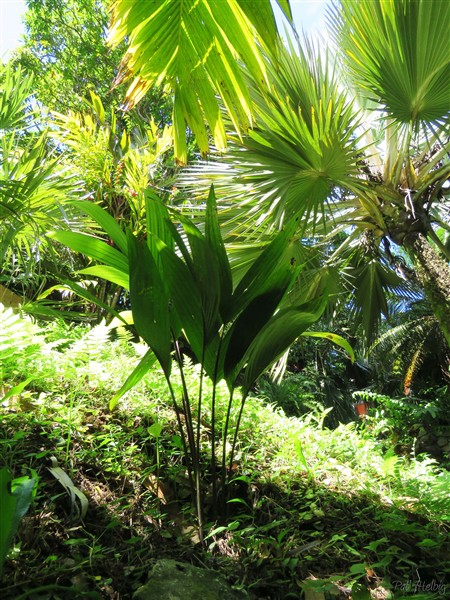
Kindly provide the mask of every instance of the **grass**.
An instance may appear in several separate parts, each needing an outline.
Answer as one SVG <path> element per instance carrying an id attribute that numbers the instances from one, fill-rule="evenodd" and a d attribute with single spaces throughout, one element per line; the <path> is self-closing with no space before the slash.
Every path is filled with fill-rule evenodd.
<path id="1" fill-rule="evenodd" d="M 36 498 L 22 522 L 5 566 L 1 598 L 131 598 L 157 558 L 174 558 L 221 571 L 233 585 L 245 588 L 254 599 L 313 598 L 341 597 L 368 598 L 438 597 L 449 576 L 450 474 L 429 456 L 399 456 L 368 426 L 351 423 L 329 430 L 322 425 L 327 414 L 319 406 L 301 418 L 286 417 L 281 409 L 255 396 L 248 399 L 233 468 L 235 476 L 227 516 L 208 522 L 206 548 L 196 538 L 185 468 L 175 418 L 161 372 L 154 370 L 120 402 L 117 411 L 109 412 L 108 401 L 137 362 L 142 349 L 125 338 L 112 341 L 105 326 L 91 330 L 54 323 L 45 329 L 45 342 L 31 351 L 23 345 L 3 363 L 3 390 L 32 377 L 26 389 L 3 402 L 0 414 L 0 458 L 15 477 L 37 473 L 39 480 Z M 205 498 L 209 496 L 210 413 L 206 411 L 201 433 Z M 51 469 L 52 456 L 80 494 L 71 493 Z M 217 420 L 223 422 L 228 394 L 225 387 L 219 391 Z M 191 364 L 187 369 L 189 387 L 194 391 L 198 381 L 198 368 Z M 86 516 L 80 520 L 81 495 L 89 501 Z M 433 582 L 441 586 L 434 595 L 421 589 Z M 174 372 L 174 386 L 182 385 Z"/>

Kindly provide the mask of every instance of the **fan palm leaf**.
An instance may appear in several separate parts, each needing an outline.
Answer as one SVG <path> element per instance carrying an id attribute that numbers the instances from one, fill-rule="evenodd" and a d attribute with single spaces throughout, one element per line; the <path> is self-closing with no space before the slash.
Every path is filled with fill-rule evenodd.
<path id="1" fill-rule="evenodd" d="M 225 164 L 219 162 L 209 167 L 205 165 L 190 170 L 190 176 L 197 178 L 208 173 L 208 179 L 214 178 L 221 197 L 231 201 L 244 193 L 246 210 L 252 210 L 253 222 L 280 225 L 293 216 L 300 216 L 305 225 L 311 220 L 317 223 L 318 214 L 336 186 L 360 188 L 361 183 L 358 179 L 356 133 L 357 120 L 344 92 L 339 89 L 336 71 L 326 60 L 321 60 L 317 49 L 305 39 L 299 48 L 280 46 L 275 66 L 270 56 L 266 57 L 266 66 L 271 82 L 270 90 L 262 93 L 256 85 L 252 86 L 257 124 L 240 145 L 237 138 L 225 158 Z M 234 212 L 243 207 L 239 203 Z"/>
<path id="2" fill-rule="evenodd" d="M 349 70 L 350 78 L 357 88 L 359 93 L 382 108 L 393 121 L 417 128 L 422 125 L 437 128 L 448 124 L 449 106 L 450 50 L 448 42 L 450 34 L 450 6 L 448 2 L 422 2 L 415 0 L 384 0 L 366 2 L 342 1 L 334 3 L 329 15 L 331 31 L 345 61 L 345 68 Z"/>

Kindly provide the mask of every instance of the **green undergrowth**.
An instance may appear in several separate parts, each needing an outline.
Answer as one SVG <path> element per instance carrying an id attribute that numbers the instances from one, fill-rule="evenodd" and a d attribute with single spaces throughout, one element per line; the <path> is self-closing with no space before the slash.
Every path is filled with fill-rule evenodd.
<path id="1" fill-rule="evenodd" d="M 210 413 L 206 410 L 202 425 L 203 477 L 208 539 L 202 548 L 196 537 L 180 437 L 162 373 L 155 370 L 123 398 L 114 412 L 108 410 L 108 402 L 146 350 L 123 333 L 112 342 L 110 329 L 103 324 L 93 329 L 53 323 L 42 331 L 28 327 L 23 336 L 7 338 L 14 351 L 4 355 L 0 425 L 0 459 L 15 478 L 34 475 L 38 480 L 36 495 L 28 513 L 23 518 L 5 564 L 1 598 L 131 598 L 157 558 L 169 557 L 222 571 L 232 585 L 246 589 L 254 599 L 315 598 L 440 598 L 449 590 L 450 473 L 427 455 L 398 455 L 371 428 L 354 422 L 330 430 L 324 427 L 325 412 L 319 404 L 302 418 L 286 417 L 282 410 L 256 396 L 249 397 L 244 411 L 226 515 L 212 518 L 209 461 L 210 451 Z M 186 374 L 193 399 L 199 380 L 198 367 L 187 362 Z M 223 423 L 228 395 L 225 385 L 219 389 L 217 424 Z M 180 389 L 179 376 L 175 370 L 172 382 Z"/>

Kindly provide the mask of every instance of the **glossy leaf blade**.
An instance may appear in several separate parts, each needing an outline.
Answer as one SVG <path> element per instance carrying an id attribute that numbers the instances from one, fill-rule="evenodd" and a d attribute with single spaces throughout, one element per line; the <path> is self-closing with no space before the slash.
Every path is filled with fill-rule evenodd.
<path id="1" fill-rule="evenodd" d="M 183 218 L 181 222 L 187 236 L 192 255 L 192 267 L 197 286 L 200 293 L 204 328 L 205 342 L 209 341 L 214 335 L 217 330 L 219 316 L 220 298 L 221 291 L 220 282 L 219 268 L 217 259 L 210 244 L 197 227 L 190 220 Z"/>
<path id="2" fill-rule="evenodd" d="M 132 233 L 128 232 L 128 241 L 130 269 L 130 297 L 134 323 L 137 331 L 154 352 L 166 375 L 170 376 L 171 358 L 171 337 L 168 305 L 169 301 L 166 289 L 155 261 L 145 242 L 137 240 Z"/>
<path id="3" fill-rule="evenodd" d="M 274 362 L 279 358 L 306 329 L 319 319 L 326 307 L 327 299 L 324 297 L 298 308 L 291 308 L 278 312 L 263 329 L 254 341 L 248 353 L 248 360 L 244 375 L 243 389 L 244 395 L 249 392 L 256 381 L 267 369 Z"/>
<path id="4" fill-rule="evenodd" d="M 213 184 L 211 186 L 207 202 L 205 228 L 205 235 L 207 243 L 210 247 L 211 257 L 216 263 L 220 285 L 220 295 L 219 308 L 223 322 L 227 322 L 231 308 L 230 304 L 233 290 L 231 270 L 225 246 L 221 235 L 217 213 L 217 204 Z"/>
<path id="5" fill-rule="evenodd" d="M 131 374 L 129 375 L 124 383 L 119 390 L 115 393 L 110 402 L 109 407 L 112 411 L 117 405 L 117 404 L 124 394 L 138 384 L 155 363 L 157 359 L 155 355 L 150 348 L 142 358 Z"/>
<path id="6" fill-rule="evenodd" d="M 156 239 L 163 241 L 166 246 L 173 249 L 173 237 L 170 231 L 168 223 L 169 217 L 169 213 L 166 207 L 158 196 L 150 190 L 145 191 L 146 212 L 147 232 L 153 236 L 148 236 L 147 241 L 149 248 L 153 256 L 157 261 L 158 252 L 156 243 Z"/>
<path id="7" fill-rule="evenodd" d="M 285 229 L 278 233 L 274 240 L 266 247 L 257 259 L 245 274 L 237 286 L 233 294 L 234 314 L 238 314 L 242 310 L 256 297 L 283 284 L 287 279 L 291 279 L 296 271 L 296 267 L 292 259 L 295 257 L 289 253 L 291 237 L 295 230 L 297 222 L 293 220 Z"/>
<path id="8" fill-rule="evenodd" d="M 95 220 L 96 222 L 118 247 L 122 253 L 126 255 L 128 250 L 126 236 L 116 221 L 108 212 L 98 205 L 92 202 L 82 201 L 76 201 L 71 204 L 85 213 Z"/>
<path id="9" fill-rule="evenodd" d="M 13 481 L 7 468 L 2 468 L 0 471 L 0 496 L 1 500 L 0 527 L 0 575 L 1 575 L 3 564 L 16 532 L 21 518 L 27 511 L 30 505 L 33 494 L 33 489 L 36 483 L 36 479 L 25 479 L 11 491 L 11 485 Z"/>
<path id="10" fill-rule="evenodd" d="M 311 332 L 303 332 L 301 335 L 305 337 L 311 337 L 329 340 L 330 341 L 345 350 L 349 356 L 350 359 L 353 363 L 355 360 L 355 355 L 353 349 L 349 343 L 342 336 L 329 332 Z"/>
<path id="11" fill-rule="evenodd" d="M 129 290 L 129 278 L 128 274 L 122 271 L 110 266 L 100 265 L 95 265 L 78 271 L 79 274 L 90 275 L 96 277 L 98 277 L 111 282 L 125 289 Z"/>
<path id="12" fill-rule="evenodd" d="M 73 292 L 82 298 L 86 299 L 90 302 L 99 306 L 111 314 L 125 324 L 127 323 L 116 310 L 112 309 L 109 305 L 102 301 L 82 286 L 73 281 L 61 279 L 61 284 L 53 286 L 44 291 L 37 299 L 37 301 L 41 301 L 50 295 L 53 290 L 65 290 Z"/>
<path id="13" fill-rule="evenodd" d="M 170 291 L 170 300 L 173 304 L 173 309 L 177 313 L 181 327 L 198 360 L 201 360 L 204 335 L 203 334 L 203 328 L 202 307 L 200 294 L 194 278 L 191 272 L 181 258 L 176 255 L 173 251 L 165 246 L 161 242 L 160 255 L 164 274 L 164 278 Z"/>
<path id="14" fill-rule="evenodd" d="M 226 380 L 233 383 L 239 372 L 244 358 L 251 344 L 271 318 L 286 291 L 287 285 L 281 285 L 253 299 L 236 320 L 228 335 L 225 343 L 226 353 L 224 361 L 224 373 Z M 290 280 L 285 283 L 288 284 Z"/>
<path id="15" fill-rule="evenodd" d="M 128 262 L 126 258 L 122 253 L 108 245 L 107 243 L 91 236 L 74 232 L 62 231 L 57 231 L 47 235 L 53 239 L 67 246 L 73 250 L 112 267 L 124 273 L 128 273 Z"/>

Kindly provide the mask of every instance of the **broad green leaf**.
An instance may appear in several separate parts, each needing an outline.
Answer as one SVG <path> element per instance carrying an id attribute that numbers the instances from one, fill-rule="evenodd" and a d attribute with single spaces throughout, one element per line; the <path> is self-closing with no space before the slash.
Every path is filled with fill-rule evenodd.
<path id="1" fill-rule="evenodd" d="M 236 320 L 228 334 L 224 345 L 226 352 L 224 360 L 224 375 L 230 385 L 234 385 L 234 382 L 241 369 L 243 360 L 249 347 L 273 315 L 286 291 L 292 276 L 289 276 L 289 278 L 278 286 L 255 298 L 249 303 Z"/>
<path id="2" fill-rule="evenodd" d="M 168 221 L 167 224 L 171 235 L 176 245 L 182 256 L 185 263 L 188 267 L 190 271 L 193 276 L 195 275 L 195 270 L 193 261 L 190 253 L 187 244 L 177 228 L 172 221 Z M 181 217 L 180 216 L 177 212 L 177 217 Z"/>
<path id="3" fill-rule="evenodd" d="M 151 190 L 145 190 L 146 212 L 147 232 L 153 236 L 148 236 L 147 241 L 150 250 L 155 260 L 158 261 L 158 251 L 156 247 L 156 239 L 161 240 L 168 248 L 173 248 L 173 238 L 168 224 L 169 218 L 168 210 L 159 197 Z"/>
<path id="4" fill-rule="evenodd" d="M 170 247 L 166 246 L 161 240 L 155 239 L 154 246 L 161 264 L 165 284 L 169 292 L 169 314 L 171 321 L 173 333 L 176 338 L 182 330 L 199 362 L 203 361 L 205 370 L 210 377 L 214 377 L 215 371 L 216 355 L 218 351 L 218 329 L 220 325 L 218 318 L 218 299 L 220 291 L 217 283 L 216 289 L 209 289 L 212 285 L 212 279 L 204 273 L 211 273 L 211 266 L 208 267 L 208 256 L 212 261 L 211 248 L 208 253 L 208 243 L 197 228 L 188 219 L 182 219 L 183 225 L 189 233 L 190 246 L 194 248 L 192 258 L 180 235 L 172 224 L 168 221 L 170 233 L 177 245 L 182 251 L 182 258 Z"/>
<path id="5" fill-rule="evenodd" d="M 221 292 L 219 267 L 218 260 L 214 253 L 213 248 L 206 238 L 191 220 L 182 217 L 181 222 L 184 230 L 187 236 L 192 256 L 192 262 L 191 266 L 198 289 L 200 293 L 205 342 L 211 341 L 217 331 L 218 325 L 220 301 Z"/>
<path id="6" fill-rule="evenodd" d="M 36 484 L 36 480 L 32 478 L 23 478 L 14 485 L 14 480 L 12 480 L 8 469 L 4 467 L 0 471 L 0 504 L 1 508 L 0 515 L 0 577 L 2 572 L 3 564 L 16 532 L 21 518 L 26 514 L 31 503 L 33 495 L 33 490 Z"/>
<path id="7" fill-rule="evenodd" d="M 14 396 L 21 394 L 22 392 L 31 381 L 33 381 L 34 377 L 30 377 L 25 380 L 14 386 L 10 389 L 3 395 L 2 395 L 0 399 L 1 399 L 2 403 Z"/>
<path id="8" fill-rule="evenodd" d="M 272 363 L 280 357 L 304 331 L 320 318 L 327 304 L 327 299 L 325 296 L 297 308 L 289 308 L 278 312 L 261 331 L 255 339 L 249 350 L 247 364 L 244 375 L 243 390 L 244 396 L 248 393 L 256 381 Z"/>
<path id="9" fill-rule="evenodd" d="M 156 422 L 151 425 L 151 426 L 147 428 L 147 433 L 148 431 L 149 435 L 158 439 L 160 436 L 162 432 L 163 428 L 161 424 L 162 423 Z"/>
<path id="10" fill-rule="evenodd" d="M 132 233 L 128 232 L 128 239 L 130 270 L 130 297 L 134 323 L 137 331 L 154 352 L 167 377 L 170 375 L 171 361 L 171 337 L 169 315 L 169 300 L 166 289 L 155 261 L 145 242 L 137 240 Z"/>
<path id="11" fill-rule="evenodd" d="M 291 245 L 291 238 L 296 226 L 296 221 L 292 221 L 285 229 L 278 234 L 249 269 L 238 285 L 233 295 L 233 301 L 235 312 L 241 311 L 226 337 L 223 348 L 224 358 L 223 370 L 229 385 L 233 385 L 246 359 L 248 350 L 253 341 L 272 317 L 282 299 L 288 290 L 298 271 L 295 261 L 294 249 Z"/>
<path id="12" fill-rule="evenodd" d="M 48 236 L 76 251 L 87 256 L 112 267 L 124 273 L 128 273 L 128 263 L 127 259 L 122 253 L 108 245 L 106 242 L 95 238 L 91 236 L 74 232 L 62 231 L 56 231 L 48 234 Z"/>
<path id="13" fill-rule="evenodd" d="M 115 243 L 122 253 L 126 255 L 128 250 L 126 236 L 114 218 L 105 210 L 98 205 L 92 202 L 82 201 L 77 201 L 70 203 L 74 206 L 85 213 L 92 217 L 102 229 L 111 239 Z"/>
<path id="14" fill-rule="evenodd" d="M 201 362 L 204 345 L 204 329 L 202 311 L 202 304 L 200 292 L 197 283 L 189 269 L 180 257 L 175 254 L 175 252 L 160 242 L 160 256 L 164 274 L 164 279 L 170 291 L 170 301 L 173 305 L 172 310 L 176 311 L 180 326 L 184 333 L 197 359 Z"/>
<path id="15" fill-rule="evenodd" d="M 355 357 L 354 352 L 350 344 L 341 336 L 333 333 L 327 332 L 316 332 L 308 331 L 301 334 L 302 336 L 307 337 L 312 337 L 330 340 L 333 343 L 339 346 L 345 350 L 353 363 L 355 361 Z"/>
<path id="16" fill-rule="evenodd" d="M 172 116 L 174 131 L 174 154 L 179 164 L 186 165 L 188 161 L 188 156 L 186 139 L 185 120 L 183 108 L 179 101 L 174 103 Z"/>
<path id="17" fill-rule="evenodd" d="M 211 260 L 215 261 L 218 272 L 220 284 L 220 300 L 219 302 L 220 312 L 223 322 L 227 321 L 231 311 L 232 285 L 232 279 L 231 270 L 227 254 L 220 230 L 217 213 L 217 204 L 213 184 L 211 186 L 207 202 L 205 228 L 205 234 L 206 240 L 210 248 Z"/>
<path id="18" fill-rule="evenodd" d="M 43 300 L 55 290 L 65 290 L 73 292 L 82 298 L 86 299 L 90 302 L 99 306 L 111 314 L 125 324 L 128 324 L 126 318 L 122 317 L 120 313 L 110 307 L 109 305 L 102 301 L 82 286 L 73 281 L 61 279 L 61 284 L 53 286 L 44 291 L 37 299 L 39 301 Z"/>
<path id="19" fill-rule="evenodd" d="M 129 289 L 129 274 L 110 266 L 98 265 L 94 265 L 96 266 L 89 267 L 77 272 L 80 274 L 90 275 L 104 279 L 122 287 L 125 289 Z"/>
<path id="20" fill-rule="evenodd" d="M 71 500 L 71 505 L 73 517 L 77 520 L 83 520 L 86 516 L 89 504 L 86 496 L 73 482 L 66 472 L 60 467 L 56 458 L 51 456 L 51 467 L 47 467 L 49 471 L 65 489 Z"/>
<path id="21" fill-rule="evenodd" d="M 282 230 L 264 250 L 244 275 L 233 293 L 233 314 L 237 314 L 243 310 L 252 300 L 264 293 L 281 285 L 286 285 L 286 278 L 292 279 L 297 270 L 290 247 L 291 238 L 296 228 L 296 221 L 293 220 Z"/>
<path id="22" fill-rule="evenodd" d="M 157 358 L 150 348 L 145 355 L 141 359 L 139 363 L 128 377 L 120 389 L 115 393 L 110 402 L 109 406 L 110 410 L 114 409 L 119 401 L 125 393 L 137 385 L 156 362 Z"/>

